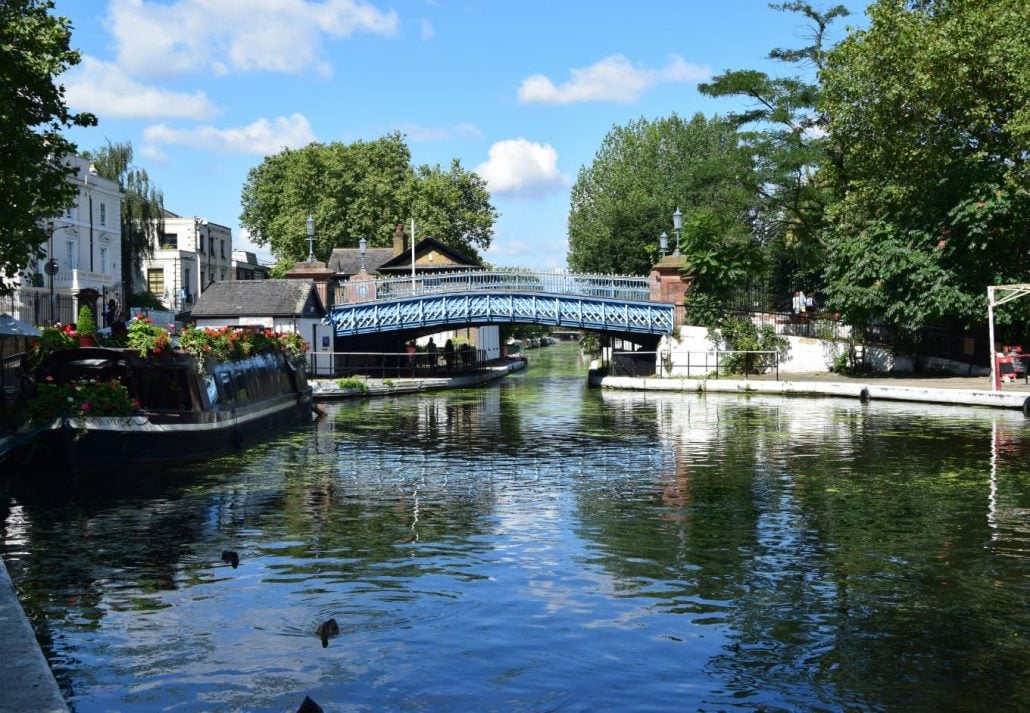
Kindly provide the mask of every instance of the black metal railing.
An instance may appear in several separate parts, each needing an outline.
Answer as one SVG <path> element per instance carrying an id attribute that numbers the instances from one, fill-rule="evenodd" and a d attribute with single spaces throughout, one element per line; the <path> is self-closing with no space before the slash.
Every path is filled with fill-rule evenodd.
<path id="1" fill-rule="evenodd" d="M 374 378 L 431 378 L 455 376 L 480 372 L 488 368 L 493 360 L 488 359 L 485 350 L 469 349 L 465 350 L 457 349 L 452 352 L 438 351 L 435 355 L 422 351 L 411 354 L 404 352 L 313 352 L 308 355 L 309 376 L 313 378 L 345 378 L 353 376 L 364 376 Z"/>

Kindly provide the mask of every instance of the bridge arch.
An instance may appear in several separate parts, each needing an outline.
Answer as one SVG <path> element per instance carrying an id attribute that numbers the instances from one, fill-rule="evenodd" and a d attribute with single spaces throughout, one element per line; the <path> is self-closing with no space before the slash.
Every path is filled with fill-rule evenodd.
<path id="1" fill-rule="evenodd" d="M 334 306 L 327 317 L 337 337 L 347 337 L 391 333 L 423 333 L 463 327 L 510 324 L 528 324 L 594 331 L 630 341 L 645 347 L 656 345 L 661 336 L 672 332 L 674 324 L 674 308 L 673 304 L 640 300 L 520 291 L 483 291 L 479 292 L 428 294 Z"/>

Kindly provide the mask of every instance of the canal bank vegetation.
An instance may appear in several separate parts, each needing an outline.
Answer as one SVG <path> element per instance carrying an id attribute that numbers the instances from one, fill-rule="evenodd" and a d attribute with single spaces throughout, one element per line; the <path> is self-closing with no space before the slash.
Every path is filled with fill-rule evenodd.
<path id="1" fill-rule="evenodd" d="M 660 258 L 658 235 L 668 233 L 669 253 L 692 283 L 686 306 L 688 324 L 714 327 L 721 314 L 734 311 L 822 313 L 860 329 L 872 328 L 901 348 L 927 343 L 926 329 L 971 333 L 985 343 L 988 285 L 1025 283 L 1025 265 L 1013 256 L 1030 253 L 1030 199 L 1027 146 L 1030 142 L 1030 37 L 1025 30 L 1025 0 L 978 3 L 956 0 L 915 3 L 880 0 L 869 4 L 865 26 L 841 28 L 849 12 L 841 5 L 822 11 L 802 0 L 777 5 L 809 26 L 806 46 L 770 50 L 768 57 L 781 63 L 781 73 L 729 68 L 698 88 L 711 99 L 743 99 L 747 107 L 724 116 L 642 119 L 611 128 L 591 164 L 582 168 L 570 195 L 569 265 L 572 270 L 647 272 Z M 996 314 L 1000 343 L 1019 343 L 1030 330 L 1030 311 L 1009 303 Z M 683 222 L 674 229 L 673 216 L 678 209 Z"/>

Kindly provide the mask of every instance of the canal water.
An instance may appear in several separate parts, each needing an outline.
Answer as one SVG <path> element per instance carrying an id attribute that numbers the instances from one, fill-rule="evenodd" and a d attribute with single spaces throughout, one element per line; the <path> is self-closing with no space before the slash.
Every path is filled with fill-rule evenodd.
<path id="1" fill-rule="evenodd" d="M 1030 477 L 1027 423 L 1017 412 L 833 400 L 588 390 L 575 346 L 561 345 L 529 352 L 529 369 L 483 389 L 330 404 L 326 418 L 241 455 L 170 472 L 138 472 L 128 479 L 61 486 L 17 481 L 0 502 L 2 552 L 60 684 L 76 711 L 294 711 L 308 695 L 327 711 L 967 711 L 1030 710 Z M 340 633 L 323 638 L 315 630 L 332 617 Z"/>

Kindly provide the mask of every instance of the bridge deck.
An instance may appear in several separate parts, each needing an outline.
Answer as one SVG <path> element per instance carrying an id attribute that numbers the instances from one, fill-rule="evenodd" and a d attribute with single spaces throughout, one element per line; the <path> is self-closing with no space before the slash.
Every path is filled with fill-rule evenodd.
<path id="1" fill-rule="evenodd" d="M 328 319 L 334 326 L 336 334 L 341 336 L 393 331 L 424 331 L 429 327 L 470 326 L 509 323 L 533 324 L 626 334 L 660 335 L 672 332 L 675 306 L 665 303 L 556 294 L 515 292 L 474 292 L 461 294 L 427 294 L 406 298 L 339 305 L 332 309 Z"/>

